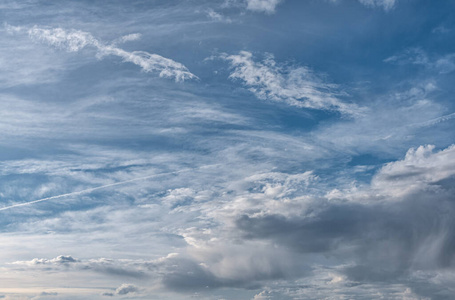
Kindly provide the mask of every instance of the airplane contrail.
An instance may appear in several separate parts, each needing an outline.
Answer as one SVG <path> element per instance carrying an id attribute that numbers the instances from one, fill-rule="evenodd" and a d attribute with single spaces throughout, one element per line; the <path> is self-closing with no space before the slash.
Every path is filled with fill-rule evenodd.
<path id="1" fill-rule="evenodd" d="M 208 165 L 196 168 L 190 168 L 177 171 L 162 173 L 155 174 L 147 176 L 141 177 L 119 182 L 114 183 L 95 187 L 86 189 L 79 191 L 68 193 L 58 195 L 21 203 L 15 204 L 9 206 L 1 207 L 0 211 L 6 210 L 17 207 L 26 206 L 37 203 L 61 198 L 71 196 L 87 193 L 106 188 L 120 185 L 132 182 L 149 179 L 151 178 L 168 175 L 181 173 L 211 167 L 220 165 L 218 163 L 213 165 Z"/>

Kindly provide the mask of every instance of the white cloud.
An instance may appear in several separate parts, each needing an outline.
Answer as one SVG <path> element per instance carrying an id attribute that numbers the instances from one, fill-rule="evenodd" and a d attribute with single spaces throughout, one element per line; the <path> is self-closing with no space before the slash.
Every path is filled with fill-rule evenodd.
<path id="1" fill-rule="evenodd" d="M 282 2 L 282 0 L 246 0 L 247 2 L 247 9 L 252 11 L 259 12 L 263 12 L 268 14 L 272 14 L 275 12 L 276 6 Z"/>
<path id="2" fill-rule="evenodd" d="M 113 41 L 115 42 L 112 43 L 125 43 L 131 41 L 139 40 L 140 39 L 142 35 L 139 33 L 132 33 L 134 34 L 129 34 L 121 37 Z"/>
<path id="3" fill-rule="evenodd" d="M 271 297 L 271 293 L 268 291 L 263 291 L 259 293 L 254 296 L 252 300 L 270 300 L 274 298 Z"/>
<path id="4" fill-rule="evenodd" d="M 367 6 L 374 7 L 382 7 L 385 11 L 392 9 L 395 5 L 396 0 L 359 0 L 359 2 Z"/>
<path id="5" fill-rule="evenodd" d="M 138 292 L 139 290 L 140 289 L 136 286 L 132 284 L 122 284 L 121 286 L 116 289 L 115 293 L 118 295 L 125 295 Z"/>
<path id="6" fill-rule="evenodd" d="M 11 264 L 20 265 L 32 266 L 37 265 L 63 265 L 80 262 L 79 260 L 74 258 L 70 256 L 61 255 L 57 257 L 52 259 L 41 259 L 35 258 L 29 261 L 16 261 Z"/>
<path id="7" fill-rule="evenodd" d="M 337 87 L 336 85 L 324 82 L 323 78 L 308 68 L 303 66 L 293 66 L 281 65 L 275 61 L 271 54 L 267 54 L 263 61 L 255 61 L 251 52 L 242 51 L 237 55 L 231 55 L 223 54 L 219 57 L 229 62 L 233 71 L 228 78 L 241 80 L 259 99 L 283 102 L 292 106 L 303 107 L 315 109 L 336 110 L 346 114 L 357 114 L 359 110 L 356 106 L 343 103 L 337 98 L 341 93 L 336 93 Z"/>
<path id="8" fill-rule="evenodd" d="M 90 33 L 77 30 L 65 30 L 61 28 L 46 29 L 35 26 L 27 31 L 30 37 L 47 43 L 58 48 L 64 49 L 71 52 L 79 51 L 86 47 L 92 46 L 97 50 L 97 54 L 100 58 L 107 55 L 112 55 L 120 57 L 126 62 L 131 62 L 141 67 L 144 72 L 158 72 L 160 77 L 175 78 L 176 81 L 183 81 L 189 79 L 195 79 L 198 77 L 193 74 L 182 64 L 159 55 L 142 51 L 134 51 L 130 52 L 117 47 L 115 44 L 105 44 L 93 37 Z M 120 38 L 121 41 L 125 41 L 137 39 L 137 34 Z"/>
<path id="9" fill-rule="evenodd" d="M 396 196 L 412 192 L 418 190 L 423 190 L 431 186 L 437 189 L 437 183 L 445 179 L 455 176 L 455 144 L 438 152 L 433 152 L 434 148 L 433 144 L 409 149 L 404 159 L 399 161 L 388 163 L 377 173 L 372 182 L 372 187 L 383 191 L 384 193 Z"/>
<path id="10" fill-rule="evenodd" d="M 223 15 L 217 12 L 212 9 L 207 9 L 206 12 L 207 16 L 212 20 L 217 22 L 232 23 L 232 21 L 230 18 Z"/>

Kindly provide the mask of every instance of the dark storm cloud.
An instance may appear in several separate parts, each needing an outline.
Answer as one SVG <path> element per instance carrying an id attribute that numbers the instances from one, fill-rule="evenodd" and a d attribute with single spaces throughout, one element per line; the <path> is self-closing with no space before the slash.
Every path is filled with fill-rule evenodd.
<path id="1" fill-rule="evenodd" d="M 455 213 L 455 197 L 446 187 L 454 187 L 455 181 L 451 178 L 445 180 L 443 185 L 435 191 L 428 190 L 408 195 L 401 201 L 383 202 L 376 204 L 363 204 L 357 203 L 335 204 L 322 208 L 315 207 L 316 214 L 300 218 L 289 218 L 278 215 L 255 217 L 244 215 L 238 218 L 236 222 L 237 228 L 242 231 L 245 239 L 267 239 L 300 253 L 315 253 L 336 257 L 345 262 L 354 261 L 356 266 L 346 268 L 345 272 L 352 280 L 364 282 L 392 281 L 412 270 L 425 269 L 437 270 L 454 267 L 455 247 L 455 222 L 452 217 Z"/>

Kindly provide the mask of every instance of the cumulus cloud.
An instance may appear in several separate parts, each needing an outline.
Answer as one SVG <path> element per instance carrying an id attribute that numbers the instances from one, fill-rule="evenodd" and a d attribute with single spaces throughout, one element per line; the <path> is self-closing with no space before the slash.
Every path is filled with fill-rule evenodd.
<path id="1" fill-rule="evenodd" d="M 133 34 L 124 36 L 110 44 L 104 43 L 94 37 L 90 33 L 78 30 L 67 30 L 60 28 L 43 28 L 36 26 L 27 30 L 30 37 L 36 40 L 41 41 L 58 48 L 64 49 L 70 52 L 77 52 L 87 47 L 91 47 L 95 49 L 99 58 L 110 55 L 116 56 L 122 58 L 124 62 L 129 62 L 140 66 L 144 72 L 157 72 L 160 77 L 173 78 L 177 81 L 183 81 L 189 79 L 195 79 L 198 77 L 193 74 L 182 64 L 154 53 L 150 53 L 143 51 L 127 51 L 116 46 L 117 43 L 131 41 L 140 38 L 140 34 Z M 10 26 L 7 28 L 9 32 L 21 31 L 15 27 Z"/>
<path id="2" fill-rule="evenodd" d="M 372 188 L 379 189 L 390 195 L 402 195 L 410 192 L 427 188 L 431 188 L 435 189 L 442 185 L 451 184 L 455 174 L 455 144 L 443 150 L 437 152 L 433 152 L 435 146 L 431 145 L 427 145 L 410 149 L 403 160 L 386 164 L 375 176 L 372 182 Z"/>
<path id="3" fill-rule="evenodd" d="M 219 57 L 229 62 L 233 71 L 228 78 L 234 80 L 239 80 L 253 93 L 260 99 L 281 102 L 293 106 L 317 109 L 336 110 L 346 114 L 353 114 L 358 112 L 358 108 L 353 105 L 343 103 L 338 98 L 342 93 L 336 91 L 338 87 L 334 84 L 326 83 L 321 76 L 315 73 L 309 68 L 302 66 L 293 66 L 276 63 L 272 54 L 267 54 L 264 60 L 260 61 L 256 60 L 251 52 L 243 51 L 236 55 L 223 54 Z"/>
<path id="4" fill-rule="evenodd" d="M 222 230 L 203 231 L 195 229 L 182 233 L 191 248 L 191 260 L 169 261 L 169 265 L 178 265 L 164 280 L 170 288 L 193 286 L 198 278 L 204 278 L 203 283 L 213 288 L 225 286 L 241 286 L 245 283 L 256 284 L 267 280 L 305 278 L 315 280 L 315 273 L 304 268 L 315 268 L 312 262 L 324 261 L 327 274 L 327 278 L 316 284 L 329 284 L 338 288 L 341 295 L 358 294 L 364 297 L 376 289 L 391 299 L 416 295 L 424 300 L 438 283 L 427 284 L 424 288 L 417 276 L 437 276 L 446 268 L 452 269 L 455 265 L 455 244 L 453 239 L 455 227 L 450 217 L 455 211 L 453 201 L 454 181 L 454 146 L 434 153 L 432 146 L 422 146 L 416 149 L 410 149 L 404 159 L 387 164 L 377 172 L 371 184 L 354 189 L 341 191 L 337 196 L 320 195 L 311 186 L 319 183 L 310 173 L 297 175 L 273 173 L 253 176 L 244 181 L 241 190 L 248 191 L 225 202 L 218 209 L 208 208 L 207 215 L 225 225 Z M 393 282 L 398 285 L 385 291 L 383 286 Z M 362 284 L 369 284 L 369 288 L 350 288 Z M 258 299 L 268 296 L 266 292 L 257 294 Z M 446 212 L 442 217 L 439 213 L 442 209 Z M 193 260 L 204 262 L 198 266 Z M 234 246 L 230 240 L 240 243 Z M 323 295 L 331 294 L 327 289 Z"/>

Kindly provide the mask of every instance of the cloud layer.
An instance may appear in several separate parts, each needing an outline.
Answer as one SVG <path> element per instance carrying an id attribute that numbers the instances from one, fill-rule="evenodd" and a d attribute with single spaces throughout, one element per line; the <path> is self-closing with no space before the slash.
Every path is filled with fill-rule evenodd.
<path id="1" fill-rule="evenodd" d="M 0 299 L 161 299 L 168 300 L 214 299 L 451 299 L 455 292 L 455 229 L 454 216 L 455 158 L 453 59 L 453 3 L 441 1 L 428 6 L 421 1 L 272 1 L 268 0 L 162 1 L 119 1 L 99 2 L 62 0 L 57 2 L 29 1 L 19 4 L 9 0 L 0 5 L 5 24 L 0 34 L 0 140 Z"/>

